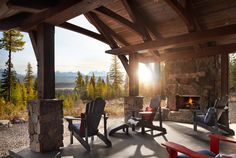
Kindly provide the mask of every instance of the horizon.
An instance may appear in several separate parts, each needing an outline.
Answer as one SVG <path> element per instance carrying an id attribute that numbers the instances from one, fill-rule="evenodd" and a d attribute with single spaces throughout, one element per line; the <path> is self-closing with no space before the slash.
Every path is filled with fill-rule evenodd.
<path id="1" fill-rule="evenodd" d="M 102 71 L 109 72 L 110 65 L 111 63 L 111 59 L 112 55 L 105 53 L 105 50 L 111 49 L 108 45 L 87 36 L 74 32 L 64 29 L 57 27 L 55 29 L 55 72 L 59 71 L 62 72 L 77 72 L 79 71 L 84 74 L 87 74 L 91 72 L 97 71 L 101 72 Z M 23 51 L 12 53 L 12 62 L 14 66 L 14 70 L 19 74 L 25 74 L 26 67 L 28 62 L 30 62 L 32 66 L 34 74 L 38 73 L 37 72 L 37 63 L 31 43 L 29 37 L 27 33 L 23 33 L 24 37 L 23 39 L 26 43 Z M 84 16 L 79 16 L 75 18 L 68 21 L 71 23 L 76 24 L 82 27 L 95 32 L 99 33 L 93 25 L 88 22 Z M 5 64 L 8 57 L 8 53 L 4 50 L 0 49 L 0 68 L 5 69 Z M 123 67 L 121 64 L 121 71 L 125 72 Z M 0 38 L 2 38 L 2 31 L 0 34 Z"/>

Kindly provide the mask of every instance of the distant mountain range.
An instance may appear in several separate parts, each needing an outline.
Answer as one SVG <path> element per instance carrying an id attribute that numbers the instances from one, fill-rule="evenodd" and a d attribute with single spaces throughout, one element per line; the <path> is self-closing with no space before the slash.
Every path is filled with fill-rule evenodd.
<path id="1" fill-rule="evenodd" d="M 74 88 L 75 86 L 75 81 L 77 74 L 77 72 L 65 72 L 57 71 L 56 70 L 55 75 L 56 88 Z M 92 71 L 87 74 L 88 76 L 92 76 L 93 74 L 93 72 L 96 77 L 102 77 L 105 81 L 106 75 L 107 77 L 107 72 L 103 71 Z M 23 81 L 25 75 L 19 74 L 17 74 L 17 78 L 21 81 Z M 0 79 L 2 78 L 2 74 L 4 70 L 2 69 L 0 69 Z M 85 76 L 84 74 L 81 75 Z"/>

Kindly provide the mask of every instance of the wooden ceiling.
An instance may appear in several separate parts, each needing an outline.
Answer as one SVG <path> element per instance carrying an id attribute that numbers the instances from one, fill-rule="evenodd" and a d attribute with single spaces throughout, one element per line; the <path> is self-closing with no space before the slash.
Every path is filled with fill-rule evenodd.
<path id="1" fill-rule="evenodd" d="M 105 52 L 118 55 L 123 64 L 127 64 L 128 60 L 125 55 L 134 54 L 138 55 L 140 61 L 145 62 L 171 60 L 209 56 L 216 54 L 225 53 L 236 52 L 236 0 L 93 0 L 39 0 L 0 0 L 0 30 L 7 30 L 12 28 L 16 28 L 23 31 L 29 32 L 37 29 L 37 25 L 44 22 L 90 36 L 109 45 L 112 49 Z M 69 23 L 66 21 L 82 14 L 84 14 L 87 19 L 96 27 L 100 34 L 91 31 Z"/>

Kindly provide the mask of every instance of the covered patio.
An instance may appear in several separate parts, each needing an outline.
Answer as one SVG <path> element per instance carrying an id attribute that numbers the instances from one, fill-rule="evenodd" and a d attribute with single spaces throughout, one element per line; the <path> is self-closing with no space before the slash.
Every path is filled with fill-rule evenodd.
<path id="1" fill-rule="evenodd" d="M 154 63 L 152 72 L 155 77 L 154 88 L 155 95 L 159 95 L 167 99 L 167 108 L 174 112 L 179 110 L 176 104 L 177 96 L 183 95 L 196 96 L 201 98 L 199 102 L 201 110 L 217 98 L 229 95 L 229 53 L 236 53 L 236 0 L 230 0 L 132 0 L 53 0 L 49 1 L 45 0 L 0 0 L 0 30 L 18 29 L 29 33 L 32 44 L 38 64 L 38 100 L 32 101 L 28 104 L 29 118 L 30 151 L 39 152 L 41 157 L 44 152 L 53 151 L 63 147 L 63 112 L 61 100 L 55 100 L 55 71 L 54 56 L 56 55 L 54 46 L 55 40 L 55 26 L 67 29 L 91 37 L 107 44 L 112 48 L 105 53 L 117 55 L 126 71 L 129 77 L 129 96 L 124 98 L 125 114 L 125 120 L 131 116 L 133 110 L 138 111 L 143 105 L 143 101 L 139 94 L 139 79 L 137 75 L 138 64 L 143 63 L 147 64 Z M 163 141 L 163 137 L 154 138 L 146 136 L 142 137 L 135 134 L 130 137 L 123 136 L 116 138 L 111 138 L 114 147 L 105 149 L 95 149 L 90 153 L 85 153 L 79 145 L 62 148 L 62 156 L 93 157 L 98 154 L 102 157 L 166 157 L 166 150 L 159 144 Z M 191 125 L 166 122 L 168 140 L 179 142 L 195 149 L 208 147 L 207 132 L 200 128 L 198 132 L 194 132 Z M 66 21 L 83 14 L 91 24 L 100 32 L 96 33 Z M 229 111 L 222 113 L 221 123 L 229 129 Z M 224 148 L 230 152 L 235 151 L 235 146 Z M 64 147 L 68 144 L 65 137 Z"/>
<path id="2" fill-rule="evenodd" d="M 95 140 L 92 144 L 92 150 L 88 153 L 77 140 L 74 145 L 69 145 L 70 139 L 68 134 L 64 134 L 64 146 L 61 150 L 57 150 L 52 152 L 40 153 L 32 152 L 29 147 L 24 149 L 16 150 L 12 150 L 9 154 L 13 157 L 17 157 L 32 158 L 30 157 L 39 158 L 50 158 L 54 157 L 57 158 L 61 157 L 68 158 L 74 158 L 81 157 L 85 158 L 100 157 L 104 157 L 108 158 L 115 157 L 129 158 L 133 157 L 138 158 L 147 157 L 160 158 L 164 158 L 168 157 L 165 147 L 160 144 L 165 142 L 165 140 L 162 136 L 158 137 L 153 137 L 150 135 L 141 135 L 141 133 L 131 132 L 128 136 L 121 132 L 115 135 L 114 137 L 109 137 L 113 144 L 112 148 L 105 148 L 105 145 L 99 140 L 95 138 Z M 209 132 L 204 129 L 200 128 L 198 132 L 193 132 L 191 124 L 180 123 L 165 121 L 163 126 L 167 129 L 168 133 L 164 136 L 170 141 L 178 142 L 181 144 L 187 144 L 190 149 L 199 150 L 205 148 L 209 148 L 209 140 L 208 136 Z M 236 145 L 228 143 L 221 143 L 221 153 L 232 153 L 235 151 Z M 108 129 L 112 129 L 119 124 L 122 118 L 112 118 L 109 122 Z M 236 124 L 231 124 L 231 128 L 236 129 Z M 157 120 L 154 124 L 158 124 Z"/>

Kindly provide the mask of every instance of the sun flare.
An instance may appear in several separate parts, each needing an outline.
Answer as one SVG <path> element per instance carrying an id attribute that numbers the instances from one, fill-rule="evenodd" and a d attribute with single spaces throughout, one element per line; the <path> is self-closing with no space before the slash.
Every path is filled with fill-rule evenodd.
<path id="1" fill-rule="evenodd" d="M 152 79 L 152 75 L 151 71 L 145 64 L 139 63 L 138 74 L 140 83 L 141 82 L 142 83 L 149 84 L 150 83 Z"/>

